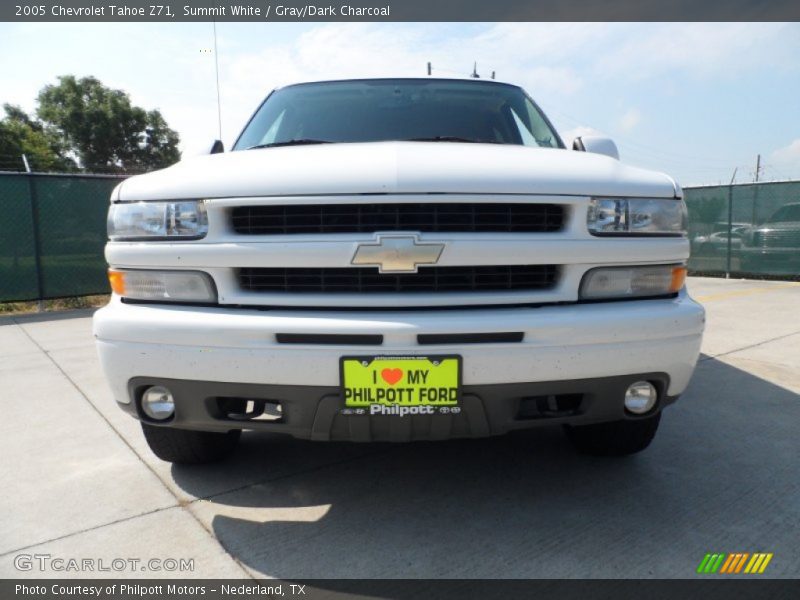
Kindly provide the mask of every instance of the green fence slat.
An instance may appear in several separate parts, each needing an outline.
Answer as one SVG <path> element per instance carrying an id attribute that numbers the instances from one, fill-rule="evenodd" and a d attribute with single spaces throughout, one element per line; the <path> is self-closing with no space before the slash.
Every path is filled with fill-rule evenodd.
<path id="1" fill-rule="evenodd" d="M 103 251 L 106 241 L 106 219 L 110 192 L 114 188 L 111 181 L 96 178 L 88 179 L 43 176 L 35 179 L 39 208 L 40 239 L 44 294 L 48 298 L 85 295 L 108 292 L 108 287 Z"/>
<path id="2" fill-rule="evenodd" d="M 774 276 L 796 278 L 800 275 L 800 181 L 688 188 L 684 190 L 689 216 L 689 238 L 691 245 L 691 257 L 688 265 L 691 272 L 712 274 L 729 272 L 737 276 Z"/>
<path id="3" fill-rule="evenodd" d="M 1 176 L 0 181 L 0 302 L 27 299 L 36 299 L 38 294 L 34 251 L 34 240 L 30 193 L 27 178 L 18 176 Z"/>
<path id="4" fill-rule="evenodd" d="M 31 190 L 35 191 L 38 208 L 38 216 L 42 293 L 43 299 L 109 292 L 103 251 L 106 240 L 106 219 L 109 195 L 122 178 L 79 175 L 30 175 L 22 173 L 2 173 L 0 180 L 0 302 L 34 300 L 39 296 L 36 265 Z M 800 181 L 726 186 L 709 186 L 684 189 L 689 216 L 689 239 L 691 246 L 690 271 L 696 273 L 800 277 Z"/>
<path id="5" fill-rule="evenodd" d="M 0 179 L 0 205 L 3 209 L 0 225 L 0 301 L 34 300 L 38 297 L 33 225 L 30 189 L 32 187 L 37 199 L 42 290 L 42 299 L 96 294 L 109 292 L 103 249 L 106 241 L 106 220 L 110 193 L 120 181 L 119 177 L 1 174 Z"/>

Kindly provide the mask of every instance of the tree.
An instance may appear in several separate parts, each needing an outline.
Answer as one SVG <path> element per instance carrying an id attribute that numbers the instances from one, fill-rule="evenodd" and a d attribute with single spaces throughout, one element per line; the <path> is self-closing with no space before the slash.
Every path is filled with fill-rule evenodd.
<path id="1" fill-rule="evenodd" d="M 59 84 L 45 86 L 38 95 L 37 116 L 60 134 L 78 158 L 83 169 L 119 172 L 133 172 L 165 167 L 179 160 L 180 154 L 178 149 L 179 137 L 176 131 L 169 128 L 158 110 L 148 111 L 132 104 L 127 93 L 106 87 L 95 77 L 85 77 L 78 79 L 71 75 L 59 77 Z"/>
<path id="2" fill-rule="evenodd" d="M 6 104 L 3 106 L 6 116 L 0 123 L 0 169 L 22 170 L 24 165 L 22 155 L 26 156 L 30 166 L 35 171 L 75 171 L 77 166 L 74 160 L 68 156 L 68 149 L 59 134 L 39 121 L 33 119 L 18 106 Z"/>

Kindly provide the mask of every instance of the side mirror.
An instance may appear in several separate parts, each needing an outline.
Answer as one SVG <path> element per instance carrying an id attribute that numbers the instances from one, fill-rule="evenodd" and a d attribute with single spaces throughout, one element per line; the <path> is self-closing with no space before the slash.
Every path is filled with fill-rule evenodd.
<path id="1" fill-rule="evenodd" d="M 576 138 L 573 142 L 573 150 L 589 152 L 605 155 L 615 159 L 619 161 L 619 153 L 616 144 L 610 138 L 599 136 L 582 136 Z"/>
<path id="2" fill-rule="evenodd" d="M 208 150 L 206 154 L 215 154 L 224 152 L 224 146 L 222 141 L 217 139 L 213 141 Z"/>

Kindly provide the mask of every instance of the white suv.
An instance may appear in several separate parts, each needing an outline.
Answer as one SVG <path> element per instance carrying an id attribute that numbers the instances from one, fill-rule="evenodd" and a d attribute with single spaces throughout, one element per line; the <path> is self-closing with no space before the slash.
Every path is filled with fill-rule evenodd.
<path id="1" fill-rule="evenodd" d="M 582 138 L 569 150 L 537 106 L 520 87 L 489 81 L 426 78 L 335 81 L 298 84 L 271 92 L 227 154 L 215 142 L 210 155 L 184 160 L 170 168 L 126 180 L 112 193 L 106 254 L 114 296 L 109 305 L 96 313 L 93 325 L 102 364 L 119 406 L 141 421 L 148 444 L 162 460 L 205 463 L 231 453 L 242 430 L 284 433 L 313 440 L 406 441 L 486 436 L 559 423 L 581 452 L 625 455 L 645 448 L 654 436 L 662 410 L 686 389 L 698 356 L 704 324 L 704 309 L 688 297 L 684 284 L 689 247 L 681 188 L 667 175 L 622 165 L 610 139 Z"/>

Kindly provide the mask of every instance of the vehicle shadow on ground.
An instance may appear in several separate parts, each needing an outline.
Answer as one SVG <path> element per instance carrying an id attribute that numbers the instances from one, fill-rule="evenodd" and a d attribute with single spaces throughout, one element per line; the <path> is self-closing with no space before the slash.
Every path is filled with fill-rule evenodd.
<path id="1" fill-rule="evenodd" d="M 772 576 L 796 574 L 800 566 L 794 542 L 800 534 L 800 483 L 796 463 L 800 445 L 795 426 L 800 420 L 799 395 L 715 359 L 701 361 L 689 390 L 677 404 L 666 411 L 656 440 L 646 452 L 627 458 L 593 458 L 576 454 L 556 427 L 486 439 L 398 445 L 370 444 L 364 452 L 324 466 L 268 479 L 271 467 L 282 454 L 338 452 L 339 446 L 247 435 L 233 460 L 240 467 L 264 472 L 264 482 L 225 492 L 196 503 L 194 508 L 230 554 L 256 573 L 285 579 L 338 578 L 691 577 L 704 552 L 768 550 L 786 558 L 771 567 Z M 208 477 L 224 477 L 225 465 L 213 469 L 173 467 L 174 481 L 191 494 L 206 488 Z"/>

